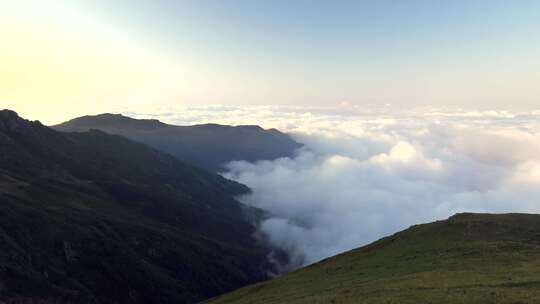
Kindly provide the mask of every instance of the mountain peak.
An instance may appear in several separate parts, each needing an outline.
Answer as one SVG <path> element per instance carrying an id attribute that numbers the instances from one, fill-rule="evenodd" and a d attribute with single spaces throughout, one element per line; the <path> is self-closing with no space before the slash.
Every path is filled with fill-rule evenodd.
<path id="1" fill-rule="evenodd" d="M 7 109 L 3 109 L 5 110 L 0 110 L 0 118 L 9 117 L 15 117 L 19 118 L 18 114 L 15 111 Z"/>
<path id="2" fill-rule="evenodd" d="M 102 128 L 125 129 L 141 130 L 144 129 L 156 129 L 168 126 L 156 119 L 135 119 L 121 114 L 103 113 L 103 114 L 83 116 L 76 118 L 56 127 L 59 129 L 66 128 L 72 131 L 82 131 L 93 128 L 98 125 Z"/>
<path id="3" fill-rule="evenodd" d="M 82 116 L 85 117 L 104 118 L 115 119 L 124 119 L 128 118 L 128 119 L 130 118 L 121 114 L 109 113 L 101 113 L 103 114 L 92 115 Z"/>
<path id="4" fill-rule="evenodd" d="M 20 117 L 15 111 L 5 109 L 0 111 L 0 131 L 18 133 L 26 133 L 31 130 L 31 122 Z"/>

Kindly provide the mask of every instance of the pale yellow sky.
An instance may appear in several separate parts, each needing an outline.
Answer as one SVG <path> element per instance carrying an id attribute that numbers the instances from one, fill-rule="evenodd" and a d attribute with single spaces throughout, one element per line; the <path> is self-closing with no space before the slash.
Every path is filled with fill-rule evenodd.
<path id="1" fill-rule="evenodd" d="M 158 93 L 170 79 L 181 79 L 182 66 L 177 63 L 152 52 L 151 48 L 144 48 L 85 17 L 60 6 L 53 8 L 44 5 L 25 12 L 23 16 L 15 14 L 0 13 L 0 36 L 3 41 L 0 45 L 0 106 L 14 109 L 31 118 L 47 121 L 58 121 L 70 116 L 104 111 L 116 102 L 130 101 L 136 105 L 151 89 Z M 11 11 L 18 12 L 18 6 Z M 45 13 L 41 10 L 47 9 L 51 10 Z"/>

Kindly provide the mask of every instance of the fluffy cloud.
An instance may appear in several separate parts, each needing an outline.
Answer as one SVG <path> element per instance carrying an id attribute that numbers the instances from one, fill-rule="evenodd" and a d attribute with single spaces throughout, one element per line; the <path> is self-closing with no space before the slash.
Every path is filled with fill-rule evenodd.
<path id="1" fill-rule="evenodd" d="M 335 108 L 263 107 L 201 107 L 166 111 L 167 115 L 158 114 L 160 118 L 170 122 L 184 124 L 210 121 L 231 124 L 259 124 L 265 127 L 275 127 L 291 133 L 296 140 L 305 144 L 295 157 L 255 163 L 231 162 L 223 175 L 249 185 L 254 193 L 241 198 L 245 203 L 267 210 L 272 216 L 260 224 L 260 230 L 273 245 L 291 253 L 292 258 L 289 267 L 294 268 L 365 244 L 411 225 L 445 218 L 457 212 L 540 212 L 540 112 L 519 113 L 491 111 L 483 112 L 445 111 L 430 109 L 400 111 L 387 107 L 373 107 L 361 108 L 348 105 Z"/>

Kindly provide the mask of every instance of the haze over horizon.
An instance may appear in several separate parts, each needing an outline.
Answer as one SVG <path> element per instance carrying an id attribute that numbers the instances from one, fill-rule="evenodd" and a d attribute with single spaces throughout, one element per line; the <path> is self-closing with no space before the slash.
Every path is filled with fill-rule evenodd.
<path id="1" fill-rule="evenodd" d="M 460 107 L 485 110 L 503 109 L 528 111 L 538 108 L 540 69 L 540 41 L 532 39 L 540 28 L 540 3 L 532 0 L 514 1 L 432 1 L 271 1 L 74 1 L 0 0 L 0 108 L 12 108 L 26 117 L 53 124 L 81 115 L 115 111 L 119 107 L 138 112 L 153 112 L 155 108 L 212 105 L 279 105 L 336 107 L 343 104 L 357 106 L 389 104 L 396 108 L 425 107 Z"/>
<path id="2" fill-rule="evenodd" d="M 257 124 L 265 128 L 276 128 L 288 134 L 304 146 L 292 156 L 258 162 L 236 161 L 228 164 L 222 175 L 246 185 L 252 189 L 252 193 L 240 198 L 243 203 L 265 210 L 271 215 L 257 226 L 262 234 L 272 245 L 289 253 L 292 261 L 284 269 L 294 269 L 369 243 L 413 225 L 444 219 L 459 212 L 493 213 L 539 213 L 540 157 L 540 111 L 476 111 L 440 109 L 431 107 L 404 110 L 389 106 L 365 106 L 343 105 L 338 107 L 306 106 L 243 106 L 207 105 L 200 106 L 157 108 L 149 112 L 120 111 L 131 117 L 141 119 L 155 119 L 175 125 L 190 125 L 212 123 L 227 125 Z"/>
<path id="3" fill-rule="evenodd" d="M 260 224 L 259 228 L 274 246 L 289 252 L 292 258 L 289 267 L 294 268 L 311 263 L 366 244 L 416 224 L 445 219 L 454 214 L 462 212 L 493 213 L 540 213 L 540 111 L 535 112 L 442 110 L 431 108 L 403 110 L 388 106 L 373 107 L 349 106 L 335 108 L 280 106 L 193 106 L 193 107 L 144 113 L 128 113 L 135 118 L 154 118 L 174 124 L 184 125 L 211 122 L 234 125 L 243 124 L 259 124 L 266 128 L 276 128 L 292 135 L 293 139 L 305 145 L 294 156 L 252 163 L 244 161 L 230 162 L 224 176 L 248 185 L 254 192 L 241 198 L 242 202 L 265 210 L 272 215 Z"/>

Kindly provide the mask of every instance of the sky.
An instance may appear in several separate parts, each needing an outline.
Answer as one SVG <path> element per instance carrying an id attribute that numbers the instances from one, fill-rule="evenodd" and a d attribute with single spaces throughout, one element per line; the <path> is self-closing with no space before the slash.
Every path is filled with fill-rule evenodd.
<path id="1" fill-rule="evenodd" d="M 159 107 L 215 105 L 293 105 L 297 106 L 386 105 L 402 108 L 426 106 L 493 109 L 530 110 L 538 108 L 540 92 L 540 39 L 536 39 L 540 28 L 540 2 L 532 0 L 376 1 L 255 1 L 91 0 L 0 0 L 0 107 L 13 109 L 28 118 L 55 123 L 80 115 L 112 111 L 120 106 L 143 112 Z"/>

